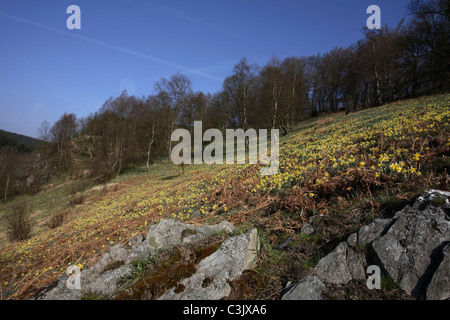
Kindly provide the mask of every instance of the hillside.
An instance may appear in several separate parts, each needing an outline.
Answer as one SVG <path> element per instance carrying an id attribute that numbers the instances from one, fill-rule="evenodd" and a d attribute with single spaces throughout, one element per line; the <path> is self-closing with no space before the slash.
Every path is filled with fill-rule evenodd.
<path id="1" fill-rule="evenodd" d="M 40 140 L 27 136 L 6 131 L 0 129 L 0 147 L 5 146 L 13 146 L 17 148 L 21 153 L 33 151 L 39 144 Z"/>
<path id="2" fill-rule="evenodd" d="M 149 226 L 164 218 L 195 224 L 211 224 L 227 220 L 243 233 L 255 226 L 260 232 L 262 247 L 258 263 L 253 272 L 245 275 L 240 282 L 246 289 L 239 298 L 275 299 L 288 281 L 299 278 L 340 241 L 362 226 L 379 217 L 389 217 L 395 210 L 412 201 L 427 188 L 449 190 L 450 110 L 450 94 L 398 102 L 349 114 L 339 113 L 322 116 L 302 123 L 280 140 L 280 171 L 274 176 L 260 176 L 258 165 L 191 165 L 186 167 L 184 176 L 180 174 L 180 168 L 170 163 L 154 164 L 148 173 L 140 169 L 123 174 L 105 186 L 90 186 L 77 179 L 54 181 L 37 195 L 22 197 L 0 208 L 1 213 L 8 212 L 13 204 L 23 200 L 32 202 L 34 213 L 33 237 L 27 241 L 10 243 L 5 240 L 5 231 L 1 229 L 0 262 L 1 293 L 3 298 L 26 298 L 56 279 L 71 265 L 76 264 L 84 268 L 92 266 L 106 250 L 118 243 L 126 243 L 138 233 L 147 233 Z M 315 235 L 306 236 L 299 231 L 312 217 L 321 219 Z M 56 214 L 63 217 L 61 225 L 50 229 L 49 223 Z M 287 249 L 277 250 L 282 245 Z"/>

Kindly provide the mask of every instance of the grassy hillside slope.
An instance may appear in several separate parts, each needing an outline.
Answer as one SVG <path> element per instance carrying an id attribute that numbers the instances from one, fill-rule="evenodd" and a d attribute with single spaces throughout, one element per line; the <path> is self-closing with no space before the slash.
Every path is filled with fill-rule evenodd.
<path id="1" fill-rule="evenodd" d="M 310 268 L 318 258 L 316 251 L 327 248 L 353 230 L 378 216 L 391 214 L 391 210 L 411 200 L 426 188 L 448 189 L 449 185 L 450 115 L 450 94 L 399 102 L 346 115 L 342 113 L 326 115 L 300 124 L 280 141 L 280 170 L 274 176 L 260 176 L 259 165 L 187 165 L 185 175 L 180 175 L 180 167 L 167 163 L 154 164 L 148 174 L 144 169 L 123 174 L 108 185 L 77 188 L 83 182 L 72 180 L 54 182 L 38 195 L 22 197 L 7 205 L 1 205 L 0 212 L 7 213 L 14 202 L 26 200 L 33 205 L 35 224 L 32 238 L 27 241 L 9 243 L 3 235 L 0 246 L 0 285 L 3 298 L 26 298 L 59 277 L 71 263 L 88 268 L 110 247 L 118 243 L 125 243 L 137 233 L 146 233 L 150 225 L 163 218 L 169 218 L 191 223 L 214 223 L 226 219 L 244 231 L 253 225 L 259 228 L 263 243 L 258 267 L 241 281 L 254 288 L 239 297 L 274 298 L 285 282 L 299 276 L 293 270 L 298 267 L 303 270 Z M 313 216 L 326 217 L 323 229 L 317 235 L 306 238 L 298 232 L 303 224 Z M 62 225 L 50 229 L 49 222 L 56 213 L 64 217 Z M 280 252 L 275 249 L 289 237 L 292 241 L 290 246 L 297 249 Z"/>

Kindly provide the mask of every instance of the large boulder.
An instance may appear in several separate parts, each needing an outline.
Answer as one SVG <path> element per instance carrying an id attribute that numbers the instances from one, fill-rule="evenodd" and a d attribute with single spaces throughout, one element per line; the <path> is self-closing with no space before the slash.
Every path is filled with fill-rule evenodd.
<path id="1" fill-rule="evenodd" d="M 314 270 L 318 277 L 331 284 L 345 284 L 353 279 L 360 280 L 364 279 L 365 275 L 364 265 L 365 261 L 364 256 L 353 249 L 345 242 L 341 242 L 336 248 L 335 250 L 320 260 Z"/>
<path id="2" fill-rule="evenodd" d="M 393 223 L 387 232 L 372 243 L 373 248 L 389 276 L 405 291 L 415 297 L 423 297 L 434 273 L 441 263 L 443 247 L 450 241 L 450 223 L 446 214 L 444 206 L 448 201 L 446 193 L 433 190 L 421 196 L 412 207 L 407 206 L 396 214 Z M 442 205 L 435 205 L 432 200 L 439 196 L 443 197 Z"/>
<path id="3" fill-rule="evenodd" d="M 244 270 L 248 270 L 254 266 L 259 248 L 257 229 L 252 229 L 244 234 L 229 238 L 223 242 L 218 250 L 200 262 L 194 275 L 187 279 L 183 280 L 177 288 L 172 288 L 159 298 L 161 300 L 218 300 L 226 297 L 231 293 L 231 288 L 229 282 L 237 278 Z M 179 287 L 183 288 L 180 293 Z"/>
<path id="4" fill-rule="evenodd" d="M 196 226 L 171 220 L 162 220 L 158 224 L 151 227 L 146 237 L 140 235 L 136 236 L 129 241 L 127 245 L 117 244 L 101 256 L 98 262 L 91 267 L 80 272 L 79 277 L 79 286 L 71 286 L 67 284 L 68 275 L 64 274 L 55 282 L 49 285 L 31 298 L 34 300 L 74 300 L 79 299 L 87 292 L 94 292 L 104 296 L 113 294 L 119 287 L 120 280 L 129 275 L 133 270 L 133 261 L 154 254 L 159 250 L 168 248 L 183 243 L 188 243 L 208 237 L 215 234 L 225 232 L 230 233 L 234 230 L 234 226 L 230 223 L 225 221 L 215 225 Z"/>
<path id="5" fill-rule="evenodd" d="M 444 257 L 442 261 L 435 273 L 427 289 L 426 298 L 430 300 L 444 300 L 450 298 L 450 246 L 448 243 L 443 250 Z"/>
<path id="6" fill-rule="evenodd" d="M 194 241 L 199 240 L 216 233 L 226 232 L 230 233 L 234 231 L 234 226 L 230 222 L 224 221 L 215 225 L 205 225 L 199 226 L 191 225 L 171 220 L 161 220 L 158 224 L 151 227 L 146 237 L 140 244 L 135 242 L 136 249 L 127 257 L 127 262 L 130 262 L 139 258 L 153 254 L 159 250 L 168 248 L 181 243 L 190 243 Z"/>
<path id="7" fill-rule="evenodd" d="M 448 213 L 450 209 L 450 192 L 430 190 L 420 196 L 412 207 L 408 206 L 396 213 L 392 219 L 377 219 L 348 237 L 347 241 L 341 243 L 329 254 L 322 258 L 314 268 L 314 272 L 323 283 L 344 285 L 353 280 L 364 282 L 367 276 L 365 272 L 368 265 L 378 265 L 383 270 L 407 293 L 417 298 L 438 299 L 450 299 L 450 293 L 450 219 Z M 315 290 L 319 281 L 311 277 L 298 282 L 296 291 L 304 290 L 303 295 L 290 293 L 289 297 L 298 297 L 303 299 L 307 297 L 318 297 Z"/>

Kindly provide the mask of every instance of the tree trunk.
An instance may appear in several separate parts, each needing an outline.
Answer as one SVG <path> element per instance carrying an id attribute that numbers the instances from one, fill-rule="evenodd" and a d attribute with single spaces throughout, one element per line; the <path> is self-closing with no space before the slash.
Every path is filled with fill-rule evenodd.
<path id="1" fill-rule="evenodd" d="M 173 127 L 174 125 L 172 121 L 169 133 L 168 142 L 168 156 L 169 162 L 172 162 L 171 155 L 172 143 L 171 134 L 172 136 Z"/>
<path id="2" fill-rule="evenodd" d="M 274 111 L 272 121 L 272 129 L 275 129 L 277 117 L 278 102 L 276 101 L 274 101 Z"/>
<path id="3" fill-rule="evenodd" d="M 10 174 L 9 172 L 7 179 L 5 190 L 4 198 L 6 201 L 7 197 L 7 193 L 9 185 L 10 178 Z"/>
<path id="4" fill-rule="evenodd" d="M 154 141 L 154 123 L 153 121 L 152 128 L 152 132 L 151 141 L 149 137 L 149 141 L 147 155 L 147 159 L 146 166 L 147 172 L 149 172 L 150 156 L 151 152 L 151 148 Z"/>

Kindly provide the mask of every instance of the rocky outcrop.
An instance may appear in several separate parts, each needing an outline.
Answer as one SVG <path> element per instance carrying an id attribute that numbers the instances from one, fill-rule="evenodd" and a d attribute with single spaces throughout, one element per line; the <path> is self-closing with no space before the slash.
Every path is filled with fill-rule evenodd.
<path id="1" fill-rule="evenodd" d="M 333 252 L 321 259 L 315 268 L 315 272 L 317 276 L 328 283 L 335 284 L 344 284 L 353 279 L 358 280 L 363 280 L 365 277 L 365 270 L 364 268 L 365 260 L 362 254 L 356 251 L 345 242 L 341 242 Z"/>
<path id="2" fill-rule="evenodd" d="M 432 300 L 440 300 L 449 299 L 450 295 L 450 246 L 448 243 L 443 250 L 444 257 L 440 265 L 436 271 L 428 287 L 427 291 L 426 298 Z"/>
<path id="3" fill-rule="evenodd" d="M 407 206 L 402 210 L 396 213 L 392 219 L 378 219 L 348 237 L 347 241 L 341 243 L 329 254 L 321 259 L 313 270 L 317 278 L 305 278 L 287 292 L 282 298 L 297 297 L 301 299 L 318 299 L 318 293 L 322 287 L 319 282 L 326 284 L 346 284 L 352 280 L 363 282 L 367 279 L 366 268 L 370 265 L 376 265 L 390 277 L 394 280 L 397 285 L 407 293 L 416 298 L 439 299 L 450 299 L 450 265 L 449 250 L 450 234 L 449 204 L 450 193 L 436 190 L 429 190 L 419 197 L 412 207 Z M 304 290 L 302 294 L 295 293 L 294 291 Z"/>
<path id="4" fill-rule="evenodd" d="M 241 275 L 243 271 L 252 268 L 256 260 L 257 253 L 259 249 L 258 235 L 256 229 L 252 229 L 245 234 L 230 238 L 224 241 L 218 250 L 200 262 L 196 272 L 193 276 L 181 282 L 182 291 L 172 288 L 159 299 L 162 300 L 218 300 L 226 297 L 231 293 L 231 288 L 229 282 Z"/>
<path id="5" fill-rule="evenodd" d="M 408 207 L 397 213 L 393 219 L 391 227 L 381 236 L 371 244 L 381 263 L 389 275 L 399 286 L 409 294 L 417 298 L 424 296 L 431 279 L 442 260 L 443 249 L 446 243 L 450 242 L 450 224 L 446 217 L 444 208 L 431 204 L 425 204 L 439 194 L 435 192 L 426 197 L 426 202 L 418 200 L 412 208 Z"/>
<path id="6" fill-rule="evenodd" d="M 225 221 L 215 225 L 196 226 L 169 220 L 164 220 L 151 227 L 146 237 L 139 235 L 131 239 L 127 245 L 120 244 L 113 247 L 101 257 L 97 263 L 88 269 L 80 271 L 78 287 L 75 282 L 71 287 L 67 282 L 70 275 L 63 275 L 57 281 L 46 287 L 31 299 L 60 300 L 69 300 L 80 299 L 85 292 L 94 292 L 105 296 L 113 294 L 119 288 L 119 281 L 130 274 L 133 270 L 132 262 L 140 258 L 149 256 L 160 250 L 184 243 L 191 243 L 215 234 L 223 232 L 231 233 L 235 228 L 232 224 Z M 215 256 L 204 259 L 203 263 L 199 268 L 202 274 L 207 274 L 203 270 L 207 262 L 226 273 L 215 275 L 217 279 L 225 283 L 228 276 L 235 275 L 250 267 L 254 260 L 254 254 L 251 250 L 254 246 L 256 239 L 255 230 L 243 235 L 226 239 Z"/>
<path id="7" fill-rule="evenodd" d="M 282 299 L 287 300 L 319 300 L 332 287 L 359 284 L 364 287 L 369 274 L 365 273 L 369 265 L 377 265 L 384 275 L 390 277 L 405 292 L 415 298 L 438 299 L 450 299 L 450 192 L 431 190 L 424 193 L 411 207 L 407 206 L 389 219 L 377 219 L 368 225 L 364 226 L 337 245 L 333 251 L 321 259 L 314 268 L 312 274 L 286 287 Z M 67 281 L 71 275 L 64 275 L 58 280 L 35 295 L 32 299 L 80 299 L 84 292 L 90 291 L 113 297 L 119 286 L 120 280 L 125 278 L 133 272 L 133 261 L 152 255 L 161 250 L 182 244 L 194 244 L 212 235 L 224 232 L 232 232 L 235 228 L 228 222 L 222 222 L 216 225 L 196 226 L 169 220 L 163 220 L 156 225 L 152 226 L 145 237 L 139 235 L 131 239 L 126 245 L 120 244 L 113 247 L 101 257 L 97 263 L 79 274 L 79 288 L 70 288 Z M 227 238 L 210 253 L 197 262 L 193 271 L 173 287 L 171 282 L 157 297 L 162 300 L 189 299 L 199 299 L 206 300 L 227 298 L 232 290 L 230 281 L 236 280 L 244 271 L 254 266 L 259 248 L 257 229 L 251 229 L 247 233 Z M 301 232 L 309 235 L 315 232 L 312 221 Z M 293 238 L 289 238 L 279 249 L 283 250 Z"/>

